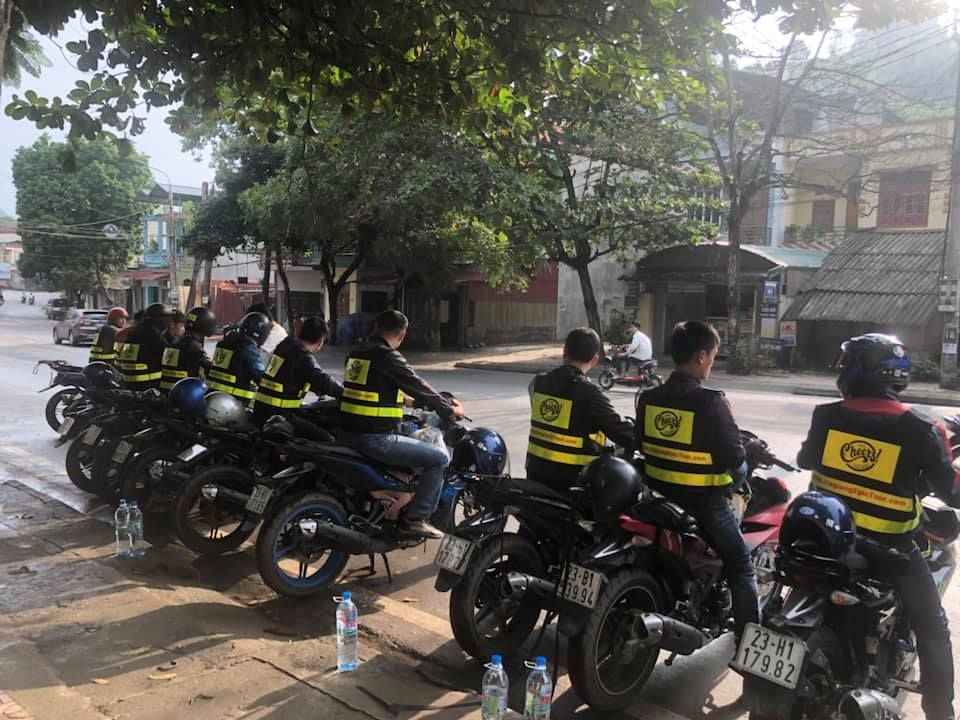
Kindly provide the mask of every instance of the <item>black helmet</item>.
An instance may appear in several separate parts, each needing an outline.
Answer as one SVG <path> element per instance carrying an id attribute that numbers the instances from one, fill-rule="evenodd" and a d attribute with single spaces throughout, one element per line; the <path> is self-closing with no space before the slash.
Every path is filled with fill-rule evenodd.
<path id="1" fill-rule="evenodd" d="M 143 312 L 143 322 L 153 325 L 159 329 L 164 330 L 168 328 L 174 315 L 174 310 L 167 306 L 161 303 L 155 303 L 148 306 Z"/>
<path id="2" fill-rule="evenodd" d="M 85 366 L 82 372 L 89 387 L 101 390 L 116 389 L 121 387 L 121 375 L 113 366 L 105 362 L 100 361 L 96 361 Z"/>
<path id="3" fill-rule="evenodd" d="M 275 415 L 268 418 L 265 422 L 262 428 L 262 432 L 263 436 L 276 442 L 287 442 L 293 440 L 296 436 L 296 431 L 290 420 L 281 415 Z"/>
<path id="4" fill-rule="evenodd" d="M 897 392 L 904 390 L 908 384 L 911 364 L 904 344 L 895 336 L 876 333 L 871 333 L 846 340 L 841 347 L 842 353 L 837 365 L 840 371 L 836 384 L 844 396 L 855 396 L 888 387 Z"/>
<path id="5" fill-rule="evenodd" d="M 451 467 L 454 471 L 467 473 L 472 472 L 487 475 L 498 475 L 504 472 L 508 462 L 507 448 L 504 439 L 496 432 L 486 428 L 473 428 L 468 431 L 455 443 L 452 454 Z"/>
<path id="6" fill-rule="evenodd" d="M 185 327 L 188 332 L 197 332 L 204 336 L 209 336 L 215 333 L 216 329 L 216 319 L 214 313 L 206 307 L 199 306 L 190 310 L 186 315 L 186 320 Z"/>
<path id="7" fill-rule="evenodd" d="M 851 511 L 840 499 L 831 494 L 815 491 L 801 494 L 791 502 L 784 517 L 779 534 L 779 539 L 781 550 L 789 556 L 793 550 L 838 561 L 854 548 L 856 541 L 856 531 L 855 524 Z"/>
<path id="8" fill-rule="evenodd" d="M 622 512 L 636 502 L 642 489 L 642 485 L 639 474 L 632 464 L 622 459 L 609 455 L 605 455 L 593 461 L 582 470 L 580 477 L 581 484 L 587 488 L 591 498 L 594 520 L 601 523 L 614 523 Z"/>
<path id="9" fill-rule="evenodd" d="M 272 328 L 272 324 L 268 317 L 261 313 L 253 312 L 244 316 L 240 322 L 238 329 L 240 333 L 253 339 L 259 347 L 265 342 L 270 333 Z"/>

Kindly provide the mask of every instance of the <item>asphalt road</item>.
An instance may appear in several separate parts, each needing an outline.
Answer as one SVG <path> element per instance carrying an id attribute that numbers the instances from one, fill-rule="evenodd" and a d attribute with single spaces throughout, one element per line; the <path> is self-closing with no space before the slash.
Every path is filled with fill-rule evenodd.
<path id="1" fill-rule="evenodd" d="M 36 392 L 47 384 L 49 373 L 44 367 L 34 375 L 37 360 L 58 358 L 83 365 L 89 351 L 87 347 L 54 346 L 51 339 L 52 324 L 40 312 L 48 296 L 38 293 L 36 306 L 20 305 L 19 294 L 7 293 L 7 303 L 0 308 L 0 366 L 2 374 L 0 413 L 0 460 L 23 469 L 24 481 L 76 508 L 108 519 L 109 509 L 73 487 L 63 473 L 63 449 L 53 448 L 54 437 L 42 415 L 48 395 Z M 367 559 L 356 558 L 342 588 L 361 592 L 361 609 L 373 629 L 413 653 L 440 658 L 456 683 L 479 686 L 480 665 L 466 661 L 456 653 L 447 625 L 447 595 L 434 592 L 432 559 L 437 543 L 390 555 L 395 583 L 388 585 L 382 571 L 368 578 L 359 577 Z M 631 716 L 675 718 L 661 707 L 685 717 L 737 718 L 743 710 L 733 703 L 739 694 L 739 677 L 725 669 L 733 650 L 729 638 L 720 640 L 689 658 L 680 658 L 671 668 L 660 664 L 644 693 L 644 702 Z M 507 439 L 514 474 L 522 475 L 528 423 L 527 374 L 452 370 L 424 373 L 437 388 L 449 390 L 461 398 L 474 425 L 490 426 Z M 764 437 L 778 456 L 792 463 L 808 425 L 812 410 L 822 399 L 774 393 L 733 391 L 727 393 L 740 425 Z M 188 551 L 181 549 L 178 554 L 216 588 L 251 602 L 268 601 L 273 594 L 259 582 L 249 548 L 213 562 L 193 559 Z M 591 718 L 562 678 L 555 717 Z M 331 606 L 281 604 L 293 623 L 305 615 L 333 611 Z M 633 393 L 617 389 L 610 396 L 623 414 L 631 414 Z M 803 491 L 808 481 L 807 473 L 795 473 L 786 478 L 793 493 Z M 947 597 L 948 612 L 957 627 L 957 592 L 952 590 Z M 541 650 L 553 656 L 553 636 L 548 634 Z M 924 408 L 935 415 L 947 408 Z M 512 668 L 514 679 L 523 669 Z"/>

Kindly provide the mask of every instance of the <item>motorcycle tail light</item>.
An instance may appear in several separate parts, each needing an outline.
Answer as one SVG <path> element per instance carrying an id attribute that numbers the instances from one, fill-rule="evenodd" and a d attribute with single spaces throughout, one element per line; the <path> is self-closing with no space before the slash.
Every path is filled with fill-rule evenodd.
<path id="1" fill-rule="evenodd" d="M 837 590 L 830 593 L 830 599 L 831 603 L 838 606 L 850 606 L 859 604 L 860 600 L 855 596 L 846 592 Z"/>

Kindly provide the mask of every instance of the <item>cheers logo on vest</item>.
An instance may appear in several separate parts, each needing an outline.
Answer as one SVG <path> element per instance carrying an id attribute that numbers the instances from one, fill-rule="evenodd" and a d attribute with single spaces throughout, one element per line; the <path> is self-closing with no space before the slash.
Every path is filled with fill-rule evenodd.
<path id="1" fill-rule="evenodd" d="M 541 401 L 539 408 L 540 414 L 544 421 L 549 422 L 555 421 L 560 415 L 562 410 L 561 405 L 557 400 L 550 398 Z"/>
<path id="2" fill-rule="evenodd" d="M 655 420 L 655 427 L 660 434 L 667 437 L 672 437 L 677 433 L 680 427 L 680 417 L 675 413 L 671 411 L 665 411 L 656 415 Z"/>
<path id="3" fill-rule="evenodd" d="M 363 368 L 362 363 L 356 360 L 354 360 L 348 363 L 346 370 L 347 379 L 350 381 L 355 381 L 360 377 Z"/>
<path id="4" fill-rule="evenodd" d="M 882 450 L 873 446 L 872 444 L 864 440 L 855 440 L 846 443 L 841 447 L 840 456 L 844 463 L 854 470 L 860 472 L 869 470 L 875 466 L 881 457 Z"/>

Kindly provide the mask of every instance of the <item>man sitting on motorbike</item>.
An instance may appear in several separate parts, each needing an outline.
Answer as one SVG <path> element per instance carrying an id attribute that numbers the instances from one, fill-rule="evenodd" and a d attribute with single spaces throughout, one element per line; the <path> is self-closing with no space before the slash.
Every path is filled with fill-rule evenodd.
<path id="1" fill-rule="evenodd" d="M 204 339 L 215 333 L 217 328 L 215 314 L 206 307 L 199 306 L 190 310 L 184 317 L 184 333 L 176 337 L 164 353 L 162 363 L 162 379 L 160 385 L 162 391 L 169 391 L 179 380 L 189 377 L 202 377 L 211 368 L 211 361 L 204 349 Z"/>
<path id="2" fill-rule="evenodd" d="M 531 425 L 526 458 L 527 477 L 563 492 L 576 485 L 581 469 L 599 456 L 606 437 L 632 452 L 634 440 L 633 424 L 621 418 L 600 388 L 589 381 L 587 375 L 599 360 L 602 347 L 599 336 L 591 328 L 576 328 L 566 336 L 563 353 L 563 365 L 549 372 L 538 375 L 530 385 L 531 411 Z"/>
<path id="3" fill-rule="evenodd" d="M 259 382 L 254 404 L 254 420 L 260 425 L 273 415 L 281 414 L 287 416 L 300 437 L 318 438 L 314 425 L 298 415 L 302 400 L 308 391 L 312 390 L 316 395 L 340 398 L 343 393 L 343 386 L 320 367 L 315 355 L 324 345 L 328 335 L 327 323 L 320 317 L 309 317 L 304 321 L 297 337 L 287 336 L 276 346 L 265 371 Z"/>
<path id="4" fill-rule="evenodd" d="M 899 401 L 899 394 L 907 385 L 911 365 L 904 346 L 896 337 L 872 333 L 843 342 L 837 383 L 844 400 L 819 406 L 814 411 L 810 430 L 797 459 L 800 467 L 812 470 L 813 488 L 838 496 L 852 510 L 858 533 L 908 554 L 910 564 L 892 579 L 916 639 L 921 674 L 922 704 L 927 720 L 953 719 L 954 673 L 949 627 L 931 571 L 914 539 L 920 525 L 921 507 L 918 497 L 932 492 L 953 507 L 960 507 L 960 480 L 952 465 L 952 454 L 944 428 Z"/>
<path id="5" fill-rule="evenodd" d="M 652 342 L 646 334 L 642 332 L 638 321 L 631 321 L 625 333 L 631 337 L 631 343 L 623 352 L 616 355 L 615 359 L 618 373 L 622 376 L 628 374 L 630 363 L 636 363 L 641 365 L 653 358 Z"/>
<path id="6" fill-rule="evenodd" d="M 125 326 L 128 316 L 126 309 L 119 307 L 114 307 L 107 312 L 106 324 L 101 327 L 94 339 L 90 352 L 88 362 L 103 361 L 114 365 L 117 357 L 117 346 L 116 339 L 118 331 Z"/>
<path id="7" fill-rule="evenodd" d="M 253 312 L 244 316 L 236 330 L 232 331 L 216 345 L 211 367 L 207 374 L 207 385 L 213 390 L 225 392 L 246 401 L 254 398 L 256 387 L 266 368 L 264 359 L 259 349 L 270 333 L 271 321 L 264 314 Z"/>
<path id="8" fill-rule="evenodd" d="M 733 418 L 730 406 L 722 392 L 703 387 L 702 383 L 708 379 L 720 345 L 720 339 L 714 327 L 691 319 L 674 327 L 670 351 L 677 367 L 665 384 L 639 395 L 637 411 L 637 441 L 644 458 L 644 472 L 651 487 L 682 507 L 693 516 L 723 561 L 731 592 L 736 635 L 739 639 L 746 623 L 759 621 L 757 587 L 752 560 L 728 498 L 748 479 L 746 457 L 739 430 Z"/>
<path id="9" fill-rule="evenodd" d="M 125 388 L 139 391 L 158 388 L 162 375 L 162 358 L 167 345 L 163 338 L 163 334 L 173 316 L 173 310 L 159 302 L 149 306 L 143 311 L 142 322 L 127 333 L 118 351 L 117 365 L 122 375 Z"/>
<path id="10" fill-rule="evenodd" d="M 340 442 L 376 460 L 393 466 L 419 468 L 423 469 L 414 496 L 402 519 L 401 526 L 407 533 L 426 538 L 440 538 L 443 534 L 429 522 L 437 507 L 449 458 L 445 450 L 428 443 L 398 434 L 403 416 L 404 392 L 445 419 L 464 417 L 464 409 L 457 400 L 448 400 L 417 375 L 398 350 L 405 338 L 408 325 L 407 317 L 395 310 L 388 310 L 376 317 L 373 333 L 369 342 L 351 351 L 345 362 L 344 385 L 340 407 Z"/>

